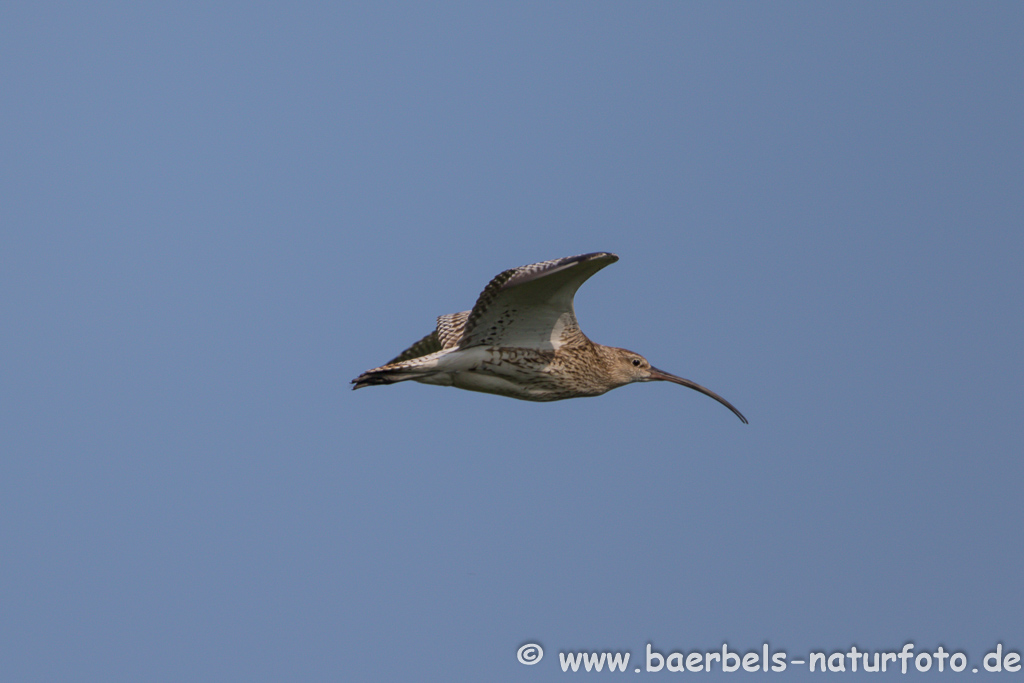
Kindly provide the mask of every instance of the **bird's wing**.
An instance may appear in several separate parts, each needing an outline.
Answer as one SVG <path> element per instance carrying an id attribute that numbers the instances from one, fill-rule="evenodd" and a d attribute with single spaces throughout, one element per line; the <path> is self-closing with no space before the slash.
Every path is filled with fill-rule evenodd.
<path id="1" fill-rule="evenodd" d="M 435 330 L 424 337 L 387 363 L 388 365 L 424 356 L 448 348 L 454 348 L 463 334 L 466 322 L 470 315 L 469 310 L 457 313 L 442 315 L 437 318 L 437 326 Z"/>
<path id="2" fill-rule="evenodd" d="M 478 346 L 502 346 L 551 350 L 584 339 L 575 318 L 573 303 L 574 295 L 583 282 L 604 267 L 618 260 L 616 255 L 608 253 L 592 253 L 533 264 L 505 271 L 495 277 L 480 295 L 465 324 L 465 330 L 458 344 L 459 348 Z"/>
<path id="3" fill-rule="evenodd" d="M 453 348 L 457 346 L 459 341 L 463 335 L 471 311 L 464 311 L 462 312 L 444 315 L 437 317 L 437 333 L 441 344 L 441 348 Z"/>

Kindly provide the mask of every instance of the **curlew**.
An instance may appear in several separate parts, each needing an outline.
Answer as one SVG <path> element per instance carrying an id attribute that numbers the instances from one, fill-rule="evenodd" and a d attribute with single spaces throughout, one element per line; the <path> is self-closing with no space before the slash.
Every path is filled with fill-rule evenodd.
<path id="1" fill-rule="evenodd" d="M 410 380 L 533 401 L 550 401 L 598 395 L 633 382 L 668 381 L 696 390 L 729 408 L 745 424 L 748 420 L 723 397 L 694 382 L 654 368 L 643 356 L 628 350 L 595 344 L 581 332 L 572 306 L 576 291 L 590 276 L 619 259 L 612 253 L 591 253 L 523 266 L 501 272 L 484 288 L 472 310 L 439 316 L 436 329 L 385 365 L 368 370 L 352 381 L 355 389 Z"/>

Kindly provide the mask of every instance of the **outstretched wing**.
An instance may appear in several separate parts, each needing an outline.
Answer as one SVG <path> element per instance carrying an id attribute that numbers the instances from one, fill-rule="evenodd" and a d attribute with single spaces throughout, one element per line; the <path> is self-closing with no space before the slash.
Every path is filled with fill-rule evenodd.
<path id="1" fill-rule="evenodd" d="M 454 348 L 463 334 L 466 322 L 470 315 L 469 311 L 443 315 L 437 318 L 437 326 L 435 330 L 404 351 L 398 356 L 387 363 L 387 365 L 424 356 L 448 348 Z"/>
<path id="2" fill-rule="evenodd" d="M 563 258 L 529 265 L 505 271 L 494 278 L 480 295 L 465 324 L 465 330 L 458 344 L 459 348 L 478 346 L 501 346 L 550 350 L 585 339 L 580 331 L 575 317 L 573 303 L 574 295 L 583 282 L 604 267 L 618 260 L 616 255 L 602 252 Z"/>

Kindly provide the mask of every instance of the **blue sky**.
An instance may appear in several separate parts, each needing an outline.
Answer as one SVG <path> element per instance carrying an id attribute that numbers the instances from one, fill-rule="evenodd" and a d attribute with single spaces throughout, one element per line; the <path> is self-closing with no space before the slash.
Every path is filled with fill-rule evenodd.
<path id="1" fill-rule="evenodd" d="M 5 680 L 544 680 L 563 678 L 557 653 L 579 651 L 692 651 L 814 651 L 963 650 L 974 668 L 995 645 L 1024 650 L 1022 512 L 1024 293 L 1024 10 L 1019 3 L 287 3 L 204 3 L 157 6 L 134 3 L 24 3 L 0 9 L 0 320 L 0 606 L 0 676 Z M 641 352 L 658 367 L 702 383 L 734 403 L 751 421 L 746 427 L 715 401 L 667 383 L 629 386 L 595 399 L 539 404 L 410 383 L 351 392 L 347 382 L 427 334 L 437 315 L 468 309 L 491 276 L 509 267 L 596 250 L 622 257 L 579 290 L 576 312 L 591 339 Z M 541 643 L 546 658 L 529 668 L 515 659 L 525 642 Z M 795 665 L 778 677 L 808 677 Z"/>

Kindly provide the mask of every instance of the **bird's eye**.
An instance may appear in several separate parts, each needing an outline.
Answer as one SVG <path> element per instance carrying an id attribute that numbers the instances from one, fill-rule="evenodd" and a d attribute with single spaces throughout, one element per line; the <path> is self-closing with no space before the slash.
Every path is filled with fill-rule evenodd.
<path id="1" fill-rule="evenodd" d="M 641 363 L 640 359 L 636 358 L 635 357 L 632 361 L 632 365 L 636 367 L 640 367 Z"/>

